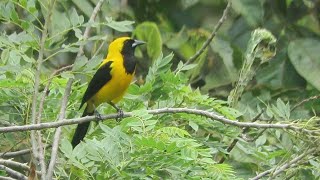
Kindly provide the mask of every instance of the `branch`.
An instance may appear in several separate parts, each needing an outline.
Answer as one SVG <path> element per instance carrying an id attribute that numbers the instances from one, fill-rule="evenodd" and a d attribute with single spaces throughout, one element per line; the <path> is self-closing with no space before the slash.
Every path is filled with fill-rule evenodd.
<path id="1" fill-rule="evenodd" d="M 32 109 L 32 124 L 37 124 L 37 121 L 40 122 L 40 119 L 37 120 L 37 116 L 38 117 L 40 112 L 37 112 L 37 102 L 39 91 L 40 81 L 41 69 L 43 61 L 44 54 L 45 48 L 45 44 L 48 34 L 48 28 L 50 21 L 54 4 L 54 2 L 50 1 L 49 0 L 48 10 L 48 14 L 46 18 L 45 19 L 45 24 L 43 28 L 42 34 L 40 42 L 40 46 L 39 55 L 37 61 L 37 67 L 35 75 L 34 94 L 33 92 L 32 106 L 31 111 Z M 41 131 L 37 133 L 38 138 L 36 138 L 36 135 L 34 131 L 31 131 L 31 138 L 33 154 L 37 162 L 38 161 L 39 161 L 41 169 L 41 179 L 45 179 L 46 169 L 46 165 L 44 159 L 43 147 L 41 135 Z M 38 152 L 38 147 L 40 147 L 39 151 Z"/>
<path id="2" fill-rule="evenodd" d="M 48 79 L 48 81 L 43 91 L 44 92 L 42 97 L 40 101 L 39 108 L 39 113 L 37 119 L 38 119 L 37 123 L 41 123 L 40 122 L 42 116 L 42 112 L 44 104 L 44 102 L 46 98 L 49 93 L 49 88 L 51 84 L 52 80 L 54 77 L 55 76 L 61 72 L 65 71 L 66 70 L 70 69 L 74 66 L 72 65 L 68 65 L 56 70 L 52 73 Z"/>
<path id="3" fill-rule="evenodd" d="M 52 179 L 53 173 L 54 168 L 55 166 L 58 150 L 59 143 L 61 132 L 61 127 L 58 127 L 56 130 L 52 146 L 51 157 L 50 162 L 48 167 L 47 178 L 45 179 Z M 68 98 L 70 94 L 71 89 L 71 85 L 72 81 L 68 81 L 67 87 L 65 90 L 64 96 L 62 101 L 59 115 L 59 118 L 58 122 L 62 119 L 66 118 L 65 117 L 66 106 L 67 104 Z"/>
<path id="4" fill-rule="evenodd" d="M 239 140 L 240 139 L 236 138 L 234 139 L 233 140 L 231 144 L 230 144 L 226 150 L 229 154 L 231 151 L 235 146 Z M 265 111 L 261 111 L 258 115 L 255 116 L 251 122 L 254 122 L 258 120 L 263 113 Z M 242 131 L 241 135 L 245 135 L 249 130 L 249 127 L 244 127 L 242 130 Z M 225 161 L 226 157 L 224 155 L 219 161 L 218 163 L 221 164 Z M 225 154 L 226 156 L 228 155 L 226 154 Z"/>
<path id="5" fill-rule="evenodd" d="M 28 153 L 32 152 L 32 149 L 25 149 L 21 150 L 12 152 L 8 152 L 0 153 L 0 157 L 3 158 L 11 158 L 23 155 L 30 154 Z M 46 146 L 44 147 L 47 148 L 51 147 L 52 146 L 48 145 Z"/>
<path id="6" fill-rule="evenodd" d="M 21 180 L 27 180 L 27 177 L 22 174 L 21 173 L 14 170 L 5 166 L 0 164 L 0 169 L 3 169 L 10 177 Z"/>
<path id="7" fill-rule="evenodd" d="M 190 64 L 191 63 L 201 55 L 211 42 L 215 36 L 217 32 L 220 28 L 225 20 L 226 20 L 227 16 L 228 13 L 231 6 L 231 0 L 229 0 L 227 5 L 223 12 L 223 14 L 216 25 L 215 26 L 211 34 L 208 39 L 207 39 L 199 50 L 191 57 L 190 57 L 186 63 L 186 64 Z"/>
<path id="8" fill-rule="evenodd" d="M 24 163 L 22 163 L 11 160 L 1 159 L 0 157 L 0 164 L 1 164 L 8 167 L 11 166 L 9 167 L 14 167 L 20 169 L 22 169 L 26 171 L 30 171 L 30 167 Z M 41 175 L 41 172 L 37 171 L 37 174 Z"/>
<path id="9" fill-rule="evenodd" d="M 13 152 L 8 152 L 0 153 L 0 157 L 7 158 L 15 157 L 18 156 L 28 154 L 33 151 L 31 150 L 33 149 L 23 149 L 25 150 L 21 150 Z"/>
<path id="10" fill-rule="evenodd" d="M 100 9 L 104 1 L 105 0 L 99 0 L 99 1 L 93 11 L 89 20 L 88 24 L 86 28 L 83 36 L 83 40 L 84 40 L 88 39 L 91 28 L 91 23 L 93 23 L 94 22 L 98 12 L 99 12 Z M 79 48 L 79 50 L 77 54 L 77 58 L 78 58 L 83 54 L 84 44 L 81 44 Z"/>
<path id="11" fill-rule="evenodd" d="M 54 137 L 54 141 L 52 147 L 51 157 L 50 162 L 48 168 L 47 179 L 52 179 L 54 169 L 58 152 L 58 148 L 60 139 L 61 132 L 61 128 L 59 126 L 56 131 Z M 58 122 L 61 122 L 64 118 L 65 120 L 65 113 L 69 95 L 70 95 L 71 89 L 72 84 L 74 80 L 73 78 L 70 78 L 67 83 L 65 90 L 64 96 L 62 101 L 60 110 Z M 91 28 L 91 23 L 93 23 L 104 1 L 105 0 L 99 0 L 93 11 L 89 20 L 89 22 L 86 28 L 83 36 L 83 40 L 84 40 L 88 39 Z M 79 50 L 77 54 L 76 61 L 83 54 L 84 44 L 80 44 Z"/>
<path id="12" fill-rule="evenodd" d="M 273 173 L 271 172 L 275 172 L 271 175 L 274 176 L 275 176 L 279 174 L 284 171 L 292 165 L 297 163 L 298 162 L 303 158 L 306 156 L 315 152 L 316 148 L 311 148 L 313 149 L 310 149 L 306 151 L 300 155 L 288 162 L 278 168 L 273 168 L 263 172 L 259 174 L 250 180 L 257 180 L 267 175 Z"/>
<path id="13" fill-rule="evenodd" d="M 183 108 L 161 108 L 163 109 L 146 110 L 150 114 L 155 114 L 153 115 L 168 113 L 170 114 L 183 113 L 198 115 L 206 117 L 211 119 L 216 120 L 222 123 L 239 127 L 248 127 L 261 129 L 262 128 L 290 129 L 292 130 L 301 131 L 308 133 L 314 133 L 315 131 L 310 130 L 302 128 L 297 126 L 293 123 L 289 124 L 268 124 L 262 123 L 244 122 L 240 122 L 236 120 L 230 120 L 223 116 L 216 113 L 203 110 Z M 101 120 L 98 119 L 94 116 L 88 116 L 79 118 L 69 119 L 64 119 L 60 121 L 56 122 L 52 122 L 29 125 L 17 126 L 4 127 L 0 127 L 0 133 L 11 132 L 37 130 L 39 130 L 51 128 L 55 128 L 63 126 L 83 123 L 93 121 L 98 121 L 109 119 L 113 119 L 118 118 L 118 114 L 109 114 L 101 117 Z M 133 112 L 123 112 L 123 118 L 131 117 Z"/>
<path id="14" fill-rule="evenodd" d="M 318 96 L 313 96 L 303 100 L 295 105 L 293 107 L 291 110 L 291 112 L 295 110 L 295 109 L 303 104 L 312 100 L 320 99 L 320 95 L 316 95 Z"/>

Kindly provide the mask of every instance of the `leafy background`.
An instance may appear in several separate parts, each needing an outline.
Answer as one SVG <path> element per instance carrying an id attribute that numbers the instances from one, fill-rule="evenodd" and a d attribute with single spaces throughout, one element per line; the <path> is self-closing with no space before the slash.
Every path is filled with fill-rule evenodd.
<path id="1" fill-rule="evenodd" d="M 95 22 L 89 22 L 92 28 L 89 39 L 83 40 L 83 32 L 98 0 L 67 1 L 55 0 L 53 9 L 49 9 L 49 1 L 23 0 L 1 0 L 0 5 L 0 50 L 1 54 L 0 79 L 0 122 L 2 126 L 30 124 L 30 112 L 36 67 L 36 60 L 39 54 L 41 33 L 48 13 L 52 11 L 48 33 L 48 37 L 45 42 L 44 61 L 41 71 L 40 93 L 45 93 L 44 89 L 52 72 L 60 68 L 74 63 L 72 71 L 66 71 L 54 76 L 46 99 L 41 122 L 55 121 L 59 112 L 59 106 L 68 78 L 75 78 L 67 109 L 67 118 L 79 117 L 81 113 L 78 109 L 81 98 L 89 81 L 97 66 L 106 55 L 108 44 L 116 37 L 127 35 L 147 42 L 146 46 L 137 49 L 138 67 L 135 81 L 130 87 L 126 96 L 119 104 L 125 111 L 133 111 L 133 117 L 123 119 L 120 123 L 111 120 L 92 125 L 85 141 L 72 150 L 70 140 L 75 126 L 64 127 L 55 174 L 56 179 L 114 179 L 123 178 L 146 179 L 248 179 L 263 171 L 280 166 L 319 143 L 319 137 L 286 130 L 274 129 L 257 130 L 253 129 L 243 135 L 241 128 L 227 125 L 199 116 L 187 114 L 174 114 L 150 115 L 145 110 L 166 107 L 182 107 L 202 109 L 217 112 L 231 119 L 239 119 L 243 121 L 251 121 L 262 111 L 259 121 L 275 123 L 286 123 L 297 122 L 304 126 L 319 129 L 320 52 L 320 0 L 233 0 L 231 10 L 221 29 L 205 51 L 191 64 L 185 62 L 200 49 L 222 14 L 227 2 L 222 0 L 193 0 L 163 1 L 151 0 L 129 1 L 108 0 L 102 5 Z M 277 39 L 276 54 L 270 61 L 259 66 L 236 106 L 230 109 L 227 99 L 238 78 L 251 32 L 257 28 L 267 28 Z M 318 149 L 290 168 L 273 178 L 284 179 L 318 179 L 320 175 L 319 147 Z M 5 152 L 31 148 L 29 132 L 1 134 L 0 151 Z M 51 145 L 54 128 L 43 131 L 43 142 Z M 99 112 L 107 114 L 115 112 L 111 107 L 104 105 L 99 107 Z M 75 61 L 78 50 L 81 44 L 85 44 L 85 54 Z M 30 155 L 15 157 L 16 161 L 25 163 L 30 161 Z M 230 153 L 225 150 L 235 138 L 239 141 Z M 50 156 L 50 150 L 46 150 L 46 158 Z M 222 163 L 218 163 L 222 157 L 227 159 Z M 5 172 L 0 170 L 0 175 L 7 176 Z"/>

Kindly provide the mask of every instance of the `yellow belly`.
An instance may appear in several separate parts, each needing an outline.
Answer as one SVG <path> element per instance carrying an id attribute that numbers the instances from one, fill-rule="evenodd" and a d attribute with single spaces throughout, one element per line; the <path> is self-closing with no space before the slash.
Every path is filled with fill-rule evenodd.
<path id="1" fill-rule="evenodd" d="M 111 66 L 112 68 L 111 72 L 110 72 L 112 77 L 110 81 L 105 84 L 91 99 L 92 102 L 95 106 L 96 107 L 100 105 L 101 103 L 108 102 L 116 103 L 121 100 L 132 80 L 134 73 L 132 74 L 128 74 L 126 73 L 124 68 L 123 67 L 122 62 L 113 62 Z"/>

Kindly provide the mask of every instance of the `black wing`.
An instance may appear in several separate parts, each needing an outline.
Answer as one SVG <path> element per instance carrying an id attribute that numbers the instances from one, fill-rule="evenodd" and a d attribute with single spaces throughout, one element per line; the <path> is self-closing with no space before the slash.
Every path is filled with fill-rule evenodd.
<path id="1" fill-rule="evenodd" d="M 110 73 L 111 69 L 111 65 L 113 62 L 114 61 L 109 61 L 98 69 L 89 83 L 88 87 L 82 99 L 81 105 L 80 106 L 80 110 L 84 103 L 85 103 L 97 93 L 107 82 L 111 80 L 112 77 Z"/>

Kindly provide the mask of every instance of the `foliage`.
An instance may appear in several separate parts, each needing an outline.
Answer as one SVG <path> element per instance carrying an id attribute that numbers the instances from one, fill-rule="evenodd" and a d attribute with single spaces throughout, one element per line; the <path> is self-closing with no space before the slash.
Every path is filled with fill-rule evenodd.
<path id="1" fill-rule="evenodd" d="M 267 170 L 274 170 L 268 176 L 272 178 L 284 179 L 292 177 L 299 179 L 316 179 L 320 178 L 319 146 L 319 134 L 308 134 L 291 130 L 269 128 L 244 130 L 238 127 L 224 124 L 204 117 L 185 113 L 152 115 L 147 113 L 146 109 L 155 109 L 169 107 L 181 107 L 199 109 L 217 113 L 232 120 L 251 121 L 259 114 L 258 120 L 264 123 L 297 123 L 300 127 L 312 130 L 319 130 L 319 87 L 319 34 L 319 1 L 303 0 L 271 1 L 259 0 L 232 0 L 232 11 L 215 38 L 199 57 L 191 64 L 187 63 L 189 58 L 198 51 L 209 36 L 212 28 L 222 14 L 226 2 L 201 0 L 189 1 L 182 0 L 176 1 L 121 1 L 111 0 L 104 2 L 95 21 L 88 22 L 97 0 L 69 1 L 56 0 L 52 9 L 48 8 L 50 0 L 39 1 L 33 0 L 2 0 L 0 4 L 0 51 L 1 55 L 0 76 L 0 126 L 26 125 L 31 123 L 31 105 L 35 82 L 37 60 L 41 51 L 41 37 L 46 19 L 49 16 L 48 36 L 44 44 L 44 58 L 41 70 L 40 94 L 38 102 L 45 96 L 41 122 L 55 121 L 59 115 L 60 105 L 69 78 L 75 78 L 66 111 L 66 118 L 80 117 L 79 102 L 86 88 L 86 84 L 105 55 L 109 42 L 116 37 L 128 35 L 147 42 L 146 46 L 137 49 L 138 66 L 135 83 L 131 85 L 125 97 L 119 104 L 125 111 L 132 112 L 133 116 L 118 122 L 111 120 L 92 125 L 84 141 L 73 150 L 69 141 L 74 131 L 74 126 L 64 126 L 55 173 L 55 179 L 231 179 L 247 179 Z M 0 152 L 9 152 L 31 147 L 30 132 L 1 133 Z M 316 149 L 278 175 L 273 173 L 294 158 L 313 148 Z M 42 130 L 42 143 L 52 144 L 55 129 Z M 100 113 L 107 114 L 116 112 L 111 106 L 103 105 L 98 108 Z M 73 63 L 72 70 L 64 71 L 50 77 L 54 71 Z M 89 38 L 85 40 L 83 32 L 87 25 L 92 26 Z M 16 161 L 28 163 L 31 155 L 16 157 Z M 77 59 L 76 55 L 81 45 L 85 45 L 84 54 Z M 226 98 L 234 93 L 237 100 L 230 105 Z M 238 140 L 230 153 L 227 149 L 233 140 Z M 51 148 L 47 148 L 45 156 L 46 160 L 50 158 Z M 245 83 L 239 85 L 239 77 L 245 78 Z M 261 58 L 265 63 L 255 63 L 256 58 Z M 48 83 L 51 82 L 48 92 L 43 91 Z M 5 172 L 0 169 L 0 176 L 8 176 Z M 240 87 L 241 91 L 230 91 L 235 87 Z M 245 66 L 247 58 L 253 62 Z M 238 75 L 247 69 L 248 74 Z M 228 159 L 222 163 L 218 162 L 223 158 Z"/>

